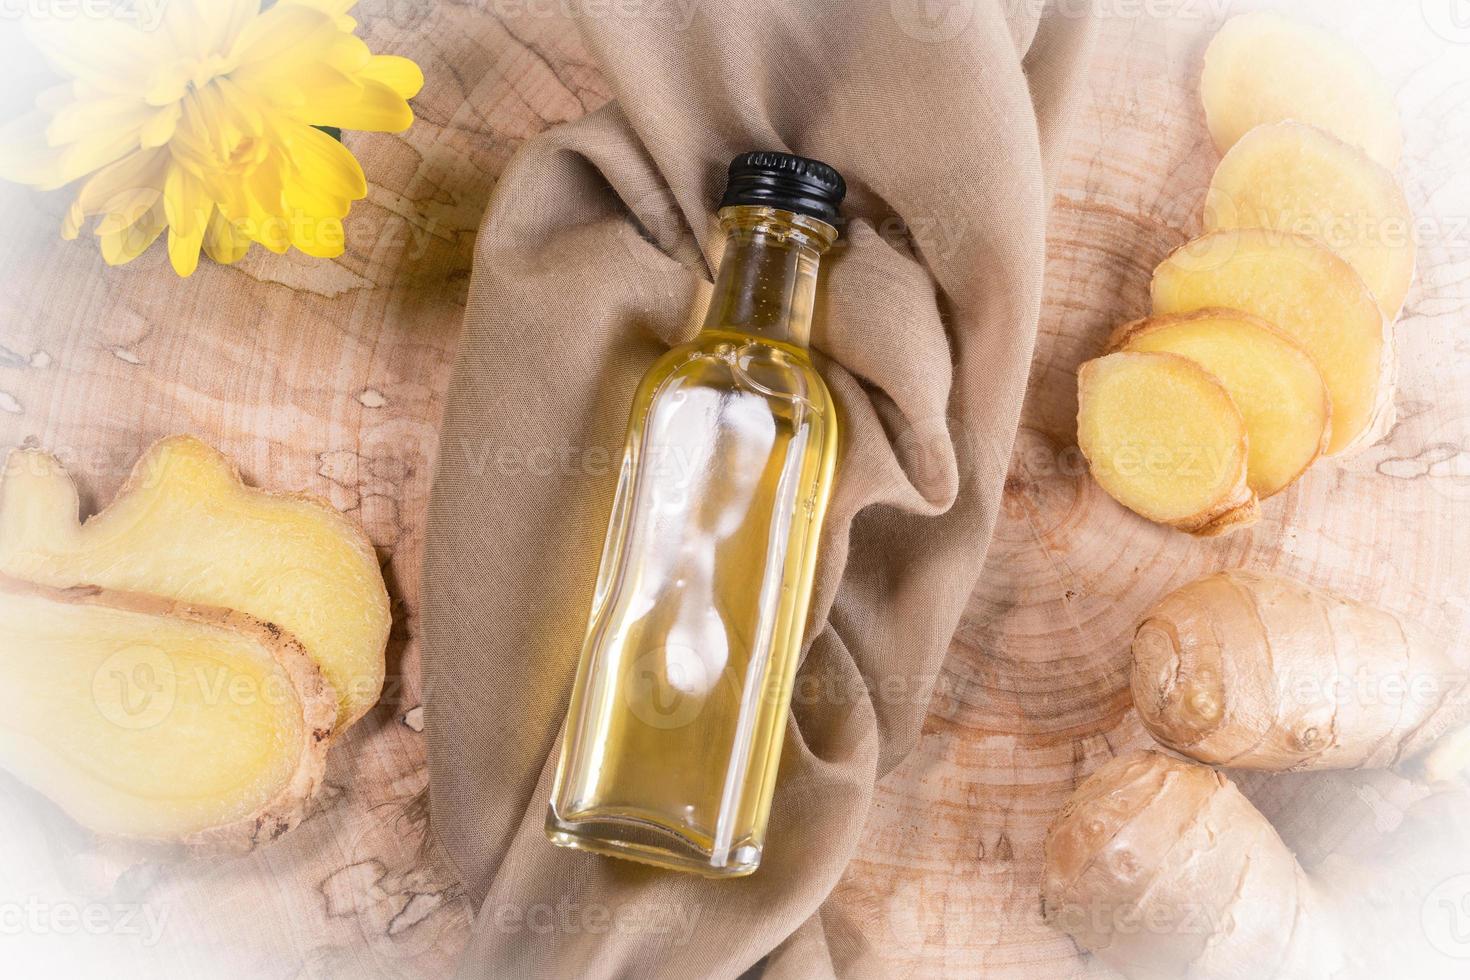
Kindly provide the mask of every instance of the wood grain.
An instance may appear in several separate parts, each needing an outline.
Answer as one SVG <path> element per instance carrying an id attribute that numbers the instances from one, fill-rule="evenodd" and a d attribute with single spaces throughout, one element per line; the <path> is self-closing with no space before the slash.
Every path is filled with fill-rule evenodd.
<path id="1" fill-rule="evenodd" d="M 126 268 L 106 269 L 92 242 L 57 239 L 66 197 L 5 188 L 0 200 L 0 444 L 40 443 L 64 457 L 92 508 L 110 498 L 143 448 L 162 434 L 192 431 L 237 457 L 251 483 L 317 492 L 362 521 L 380 553 L 396 609 L 387 691 L 381 704 L 331 752 L 327 790 L 302 828 L 253 857 L 199 865 L 119 867 L 64 824 L 30 816 L 45 807 L 8 781 L 0 785 L 0 819 L 27 858 L 5 860 L 5 899 L 133 904 L 167 913 L 156 944 L 134 934 L 39 936 L 36 944 L 125 972 L 204 970 L 284 975 L 441 975 L 462 945 L 472 913 L 426 829 L 424 749 L 418 719 L 417 594 L 424 512 L 443 393 L 460 329 L 474 233 L 495 178 L 524 139 L 600 105 L 609 95 L 562 5 L 363 0 L 360 31 L 374 49 L 413 56 L 428 76 L 414 128 L 402 136 L 347 134 L 372 184 L 348 222 L 348 252 L 333 262 L 255 252 L 232 269 L 205 263 L 190 281 L 176 280 L 159 248 Z M 891 976 L 1106 977 L 1041 918 L 1037 893 L 1044 828 L 1079 779 L 1116 752 L 1148 742 L 1126 696 L 1127 641 L 1139 613 L 1167 589 L 1229 564 L 1281 570 L 1397 610 L 1448 636 L 1465 627 L 1469 557 L 1470 450 L 1470 172 L 1470 37 L 1392 0 L 1341 6 L 1318 0 L 1295 8 L 1358 39 L 1395 86 L 1408 131 L 1402 178 L 1420 224 L 1420 273 L 1396 332 L 1403 359 L 1398 424 L 1382 444 L 1346 463 L 1326 462 L 1268 504 L 1256 529 L 1208 543 L 1146 524 L 1111 502 L 1085 477 L 1075 445 L 1075 372 L 1118 322 L 1146 312 L 1148 274 L 1166 252 L 1198 231 L 1200 202 L 1216 159 L 1193 94 L 1200 51 L 1223 13 L 1215 0 L 1178 0 L 1172 5 L 1101 0 L 1103 32 L 1055 205 L 1040 343 L 991 561 L 952 647 L 919 749 L 882 787 L 863 847 L 833 901 L 868 950 L 850 971 Z M 1413 789 L 1388 775 L 1245 777 L 1244 786 L 1309 863 L 1338 848 L 1367 845 L 1394 825 Z"/>
<path id="2" fill-rule="evenodd" d="M 1381 444 L 1347 462 L 1322 461 L 1294 487 L 1265 503 L 1259 526 L 1221 540 L 1201 541 L 1143 522 L 1106 497 L 1087 476 L 1075 446 L 1076 368 L 1099 353 L 1113 325 L 1147 312 L 1150 271 L 1168 251 L 1199 232 L 1203 196 L 1218 157 L 1203 124 L 1194 85 L 1203 48 L 1223 17 L 1209 4 L 1185 2 L 1168 18 L 1119 15 L 1106 20 L 1053 213 L 1041 334 L 1002 515 L 987 568 L 952 646 L 919 750 L 882 785 L 863 851 L 843 880 L 837 899 L 860 918 L 870 949 L 865 971 L 884 976 L 1112 977 L 1041 919 L 1038 894 L 1045 828 L 1080 780 L 1116 753 L 1152 744 L 1129 704 L 1128 641 L 1143 611 L 1166 592 L 1210 570 L 1239 565 L 1279 571 L 1393 608 L 1446 637 L 1463 633 L 1467 611 L 1470 402 L 1465 354 L 1470 263 L 1470 178 L 1464 162 L 1470 149 L 1470 48 L 1437 35 L 1417 11 L 1393 4 L 1294 4 L 1296 12 L 1356 39 L 1396 89 L 1407 132 L 1401 178 L 1420 225 L 1420 274 L 1395 333 L 1402 363 L 1396 427 Z M 1384 772 L 1241 777 L 1247 791 L 1309 865 L 1337 848 L 1368 845 L 1397 824 L 1414 788 Z"/>

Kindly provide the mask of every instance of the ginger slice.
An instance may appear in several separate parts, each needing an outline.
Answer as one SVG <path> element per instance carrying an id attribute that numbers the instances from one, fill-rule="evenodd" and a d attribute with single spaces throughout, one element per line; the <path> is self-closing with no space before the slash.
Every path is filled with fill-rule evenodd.
<path id="1" fill-rule="evenodd" d="M 1402 149 L 1402 129 L 1390 91 L 1364 55 L 1337 35 L 1271 12 L 1252 12 L 1233 17 L 1222 26 L 1206 49 L 1200 87 L 1207 125 L 1218 149 L 1223 154 L 1254 126 L 1291 119 L 1314 125 L 1363 150 L 1368 156 L 1390 171 L 1397 165 Z"/>
<path id="2" fill-rule="evenodd" d="M 378 699 L 385 674 L 384 652 L 390 624 L 389 602 L 376 555 L 361 530 L 328 504 L 306 495 L 270 493 L 243 485 L 234 465 L 221 454 L 191 436 L 161 439 L 142 456 L 115 501 L 83 524 L 79 522 L 77 489 L 56 458 L 37 450 L 16 450 L 9 456 L 0 488 L 0 573 L 52 586 L 94 585 L 236 610 L 285 629 L 299 638 L 339 697 L 336 730 L 341 731 L 363 715 Z"/>
<path id="3" fill-rule="evenodd" d="M 1175 314 L 1220 307 L 1236 309 L 1264 319 L 1295 340 L 1312 356 L 1327 386 L 1332 404 L 1332 430 L 1327 453 L 1333 456 L 1361 449 L 1377 441 L 1392 425 L 1395 363 L 1389 323 L 1356 272 L 1343 259 L 1308 238 L 1262 229 L 1211 232 L 1173 251 L 1156 269 L 1151 286 L 1154 314 Z"/>
<path id="4" fill-rule="evenodd" d="M 284 631 L 240 613 L 89 586 L 56 589 L 0 576 L 0 650 L 7 680 L 0 690 L 0 765 L 55 802 L 81 824 L 102 835 L 181 845 L 190 852 L 244 851 L 271 840 L 298 824 L 321 781 L 336 707 L 335 695 L 301 645 Z"/>
<path id="5" fill-rule="evenodd" d="M 1213 309 L 1189 314 L 1145 318 L 1118 327 L 1110 343 L 1110 350 L 1160 351 L 1183 355 L 1199 364 L 1221 381 L 1244 418 L 1248 438 L 1247 483 L 1262 500 L 1286 487 L 1305 471 L 1327 446 L 1330 429 L 1331 403 L 1317 365 L 1301 346 L 1263 320 L 1235 310 Z"/>
<path id="6" fill-rule="evenodd" d="M 1397 317 L 1414 275 L 1416 249 L 1412 233 L 1412 217 L 1403 193 L 1393 175 L 1356 148 L 1315 127 L 1294 121 L 1259 126 L 1245 134 L 1225 155 L 1213 177 L 1205 203 L 1205 230 L 1265 228 L 1305 235 L 1329 247 L 1357 270 L 1387 317 Z"/>
<path id="7" fill-rule="evenodd" d="M 1079 371 L 1078 443 L 1098 484 L 1114 499 L 1142 516 L 1202 536 L 1219 535 L 1255 522 L 1257 515 L 1256 497 L 1246 483 L 1248 444 L 1244 418 L 1219 380 L 1193 361 L 1171 353 L 1120 352 L 1085 363 Z"/>

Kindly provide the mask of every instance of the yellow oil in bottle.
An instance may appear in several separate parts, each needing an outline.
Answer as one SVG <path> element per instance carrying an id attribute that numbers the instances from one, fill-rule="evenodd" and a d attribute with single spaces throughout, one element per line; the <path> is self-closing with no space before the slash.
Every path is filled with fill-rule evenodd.
<path id="1" fill-rule="evenodd" d="M 806 350 L 819 257 L 837 235 L 832 225 L 811 216 L 763 205 L 735 204 L 719 212 L 729 237 L 704 328 L 693 341 L 670 350 L 648 371 L 636 395 L 547 822 L 547 833 L 555 843 L 713 876 L 747 875 L 760 861 L 809 600 L 820 529 L 833 481 L 838 429 L 832 401 Z"/>

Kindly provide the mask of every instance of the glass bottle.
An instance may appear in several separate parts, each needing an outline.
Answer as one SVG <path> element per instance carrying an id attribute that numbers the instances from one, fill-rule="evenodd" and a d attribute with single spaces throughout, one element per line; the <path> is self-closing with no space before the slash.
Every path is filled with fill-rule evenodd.
<path id="1" fill-rule="evenodd" d="M 558 844 L 720 878 L 750 874 L 760 862 L 811 589 L 820 530 L 833 482 L 839 428 L 832 400 L 807 351 L 820 257 L 837 237 L 837 207 L 845 191 L 841 177 L 827 165 L 786 154 L 752 153 L 735 158 L 718 215 L 728 237 L 702 331 L 691 341 L 667 351 L 650 369 L 637 389 L 579 668 L 572 693 L 545 831 Z"/>

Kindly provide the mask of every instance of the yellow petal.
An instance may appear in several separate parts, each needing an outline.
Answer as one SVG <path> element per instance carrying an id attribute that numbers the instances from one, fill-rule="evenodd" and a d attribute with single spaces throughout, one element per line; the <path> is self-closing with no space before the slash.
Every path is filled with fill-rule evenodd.
<path id="1" fill-rule="evenodd" d="M 288 77 L 273 74 L 237 73 L 233 81 L 253 97 L 293 116 L 299 121 L 313 124 L 322 119 L 328 119 L 358 103 L 363 96 L 363 83 L 325 63 L 314 63 L 305 66 Z"/>
<path id="2" fill-rule="evenodd" d="M 197 266 L 200 249 L 214 204 L 208 198 L 204 184 L 184 167 L 175 164 L 170 167 L 164 190 L 163 200 L 169 228 L 168 244 L 170 259 L 176 273 L 182 277 L 189 277 Z"/>
<path id="3" fill-rule="evenodd" d="M 49 145 L 45 137 L 45 130 L 50 118 L 43 112 L 33 112 L 19 117 L 0 127 L 0 178 L 19 183 L 37 185 L 52 179 L 60 169 L 63 149 Z"/>
<path id="4" fill-rule="evenodd" d="M 117 96 L 109 98 L 73 102 L 55 113 L 46 131 L 47 138 L 54 146 L 89 139 L 109 138 L 129 132 L 138 133 L 150 122 L 157 110 L 136 96 Z"/>
<path id="5" fill-rule="evenodd" d="M 182 114 L 181 106 L 177 103 L 173 103 L 157 110 L 154 115 L 141 129 L 139 135 L 141 145 L 146 148 L 164 146 L 172 138 Z"/>
<path id="6" fill-rule="evenodd" d="M 258 204 L 261 210 L 271 214 L 282 214 L 286 211 L 284 190 L 285 176 L 283 172 L 285 160 L 277 157 L 269 157 L 245 177 L 244 184 L 247 192 Z"/>
<path id="7" fill-rule="evenodd" d="M 345 233 L 341 221 L 336 218 L 324 218 L 298 214 L 292 216 L 290 227 L 292 244 L 305 254 L 319 258 L 333 258 L 341 255 L 345 249 Z"/>
<path id="8" fill-rule="evenodd" d="M 322 217 L 344 218 L 349 211 L 351 202 L 344 198 L 330 194 L 318 186 L 299 180 L 294 180 L 285 186 L 285 202 L 288 209 Z"/>
<path id="9" fill-rule="evenodd" d="M 358 72 L 368 64 L 372 57 L 372 52 L 362 40 L 351 34 L 338 32 L 325 52 L 324 60 L 331 66 L 349 75 Z"/>
<path id="10" fill-rule="evenodd" d="M 170 262 L 177 275 L 183 278 L 189 278 L 197 268 L 204 234 L 204 228 L 200 229 L 196 235 L 184 235 L 177 232 L 170 226 L 168 237 L 168 247 Z"/>
<path id="11" fill-rule="evenodd" d="M 137 130 L 114 131 L 104 129 L 95 134 L 66 146 L 62 150 L 57 171 L 51 178 L 36 182 L 37 188 L 45 190 L 55 189 L 122 158 L 141 147 Z"/>
<path id="12" fill-rule="evenodd" d="M 239 226 L 251 239 L 276 254 L 284 254 L 289 250 L 291 242 L 287 218 L 276 215 L 252 215 L 250 219 Z"/>
<path id="13" fill-rule="evenodd" d="M 233 74 L 237 75 L 244 70 L 288 76 L 305 65 L 320 60 L 338 31 L 331 17 L 319 11 L 295 4 L 278 4 L 248 23 L 240 33 L 228 58 L 238 66 Z"/>
<path id="14" fill-rule="evenodd" d="M 210 218 L 204 241 L 204 249 L 213 260 L 221 264 L 232 264 L 242 258 L 248 251 L 250 243 L 249 237 L 236 229 L 235 225 L 217 208 Z"/>
<path id="15" fill-rule="evenodd" d="M 161 199 L 161 192 L 155 189 L 143 188 L 137 188 L 121 192 L 110 201 L 106 215 L 98 225 L 95 233 L 99 236 L 106 236 L 126 229 L 141 220 Z"/>
<path id="16" fill-rule="evenodd" d="M 357 0 L 284 0 L 284 2 L 297 4 L 315 9 L 334 17 L 337 27 L 344 31 L 351 31 L 356 27 L 356 21 L 345 13 L 357 4 Z"/>
<path id="17" fill-rule="evenodd" d="M 157 240 L 167 224 L 163 202 L 160 200 L 131 226 L 99 237 L 101 250 L 105 262 L 110 265 L 120 265 L 131 261 L 143 252 Z"/>
<path id="18" fill-rule="evenodd" d="M 102 213 L 117 213 L 123 203 L 145 200 L 150 208 L 162 191 L 168 157 L 167 150 L 155 149 L 134 153 L 99 171 L 82 185 L 63 225 L 63 237 L 74 238 L 86 216 Z M 133 196 L 143 192 L 150 192 L 142 197 Z"/>
<path id="19" fill-rule="evenodd" d="M 259 14 L 260 0 L 197 0 L 191 3 L 184 0 L 173 0 L 167 4 L 163 22 L 176 50 L 200 56 L 225 53 L 232 47 L 240 31 Z"/>
<path id="20" fill-rule="evenodd" d="M 380 82 L 386 85 L 403 98 L 408 99 L 418 94 L 424 85 L 424 76 L 418 65 L 408 58 L 389 55 L 374 55 L 359 73 L 359 77 Z"/>
<path id="21" fill-rule="evenodd" d="M 141 87 L 158 65 L 168 59 L 167 40 L 160 32 L 143 32 L 130 22 L 119 19 L 71 18 L 30 19 L 26 24 L 27 37 L 61 75 L 84 81 L 101 91 L 117 94 L 141 94 Z"/>
<path id="22" fill-rule="evenodd" d="M 372 79 L 362 79 L 362 96 L 354 105 L 341 107 L 330 118 L 314 119 L 313 125 L 330 125 L 345 129 L 400 133 L 409 128 L 413 121 L 413 114 L 405 99 L 386 84 Z"/>
<path id="23" fill-rule="evenodd" d="M 214 202 L 209 198 L 205 185 L 186 168 L 175 164 L 169 167 L 164 187 L 164 201 L 170 230 L 187 238 L 198 236 L 202 239 L 202 234 L 214 207 Z"/>
<path id="24" fill-rule="evenodd" d="M 288 148 L 298 180 L 321 188 L 324 192 L 349 200 L 358 200 L 366 195 L 367 185 L 361 166 L 345 146 L 327 134 L 307 126 L 297 126 L 292 130 Z"/>

